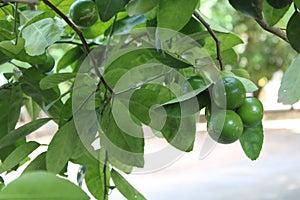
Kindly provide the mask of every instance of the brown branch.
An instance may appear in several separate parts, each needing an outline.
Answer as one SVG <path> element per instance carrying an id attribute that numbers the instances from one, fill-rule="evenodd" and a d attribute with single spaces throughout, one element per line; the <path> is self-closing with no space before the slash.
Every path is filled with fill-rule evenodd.
<path id="1" fill-rule="evenodd" d="M 113 91 L 104 79 L 101 73 L 98 68 L 97 63 L 96 63 L 94 58 L 93 57 L 91 53 L 90 55 L 90 50 L 89 46 L 86 41 L 82 33 L 77 27 L 76 25 L 72 23 L 68 17 L 63 13 L 54 5 L 49 1 L 47 0 L 41 0 L 48 6 L 62 18 L 76 33 L 79 37 L 81 41 L 87 55 L 89 56 L 93 63 L 94 69 L 96 74 L 104 85 L 110 92 L 111 93 L 113 93 Z"/>
<path id="2" fill-rule="evenodd" d="M 202 18 L 200 14 L 195 11 L 194 10 L 194 15 L 205 27 L 214 40 L 215 40 L 216 44 L 217 55 L 217 59 L 219 62 L 221 71 L 222 70 L 224 70 L 224 65 L 221 53 L 221 47 L 220 49 L 221 42 L 218 38 L 214 31 L 213 31 L 208 23 Z"/>
<path id="3" fill-rule="evenodd" d="M 277 36 L 287 42 L 289 42 L 285 32 L 280 29 L 281 28 L 275 27 L 269 27 L 265 21 L 266 20 L 260 19 L 255 19 L 258 24 L 265 30 Z"/>

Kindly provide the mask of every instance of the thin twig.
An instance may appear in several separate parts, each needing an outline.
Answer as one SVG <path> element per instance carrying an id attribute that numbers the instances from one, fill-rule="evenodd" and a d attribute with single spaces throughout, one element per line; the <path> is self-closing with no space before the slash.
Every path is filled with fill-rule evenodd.
<path id="1" fill-rule="evenodd" d="M 71 22 L 69 18 L 63 13 L 54 5 L 49 1 L 47 0 L 43 0 L 44 3 L 48 6 L 62 18 L 76 33 L 79 37 L 81 41 L 86 53 L 90 58 L 93 63 L 94 69 L 96 74 L 107 89 L 112 93 L 113 93 L 113 91 L 104 79 L 101 73 L 98 68 L 97 63 L 96 63 L 94 58 L 93 57 L 91 53 L 90 55 L 90 50 L 89 46 L 86 41 L 81 31 L 77 28 L 75 24 Z"/>
<path id="2" fill-rule="evenodd" d="M 194 15 L 205 27 L 211 36 L 212 36 L 216 43 L 217 56 L 217 60 L 219 61 L 221 71 L 222 70 L 224 70 L 224 65 L 221 53 L 221 49 L 220 44 L 221 46 L 221 41 L 220 41 L 215 33 L 211 28 L 209 24 L 202 18 L 200 14 L 195 11 L 194 10 Z"/>
<path id="3" fill-rule="evenodd" d="M 269 27 L 266 22 L 262 19 L 256 19 L 256 22 L 265 30 L 277 36 L 287 42 L 289 42 L 285 32 L 280 29 L 281 28 L 275 27 Z"/>

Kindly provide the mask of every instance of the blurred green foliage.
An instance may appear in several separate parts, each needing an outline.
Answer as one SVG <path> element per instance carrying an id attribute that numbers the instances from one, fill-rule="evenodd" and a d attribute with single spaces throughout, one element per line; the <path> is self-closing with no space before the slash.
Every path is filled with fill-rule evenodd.
<path id="1" fill-rule="evenodd" d="M 288 43 L 273 35 L 263 30 L 255 21 L 255 20 L 238 12 L 231 7 L 227 0 L 202 0 L 201 11 L 206 15 L 222 26 L 240 36 L 243 40 L 245 44 L 238 45 L 235 49 L 239 56 L 238 61 L 236 65 L 227 65 L 226 67 L 234 69 L 235 68 L 244 68 L 249 72 L 252 80 L 261 88 L 272 78 L 273 73 L 279 70 L 286 71 L 297 54 Z M 275 25 L 279 27 L 285 27 L 288 20 L 292 13 L 291 9 L 283 19 Z"/>

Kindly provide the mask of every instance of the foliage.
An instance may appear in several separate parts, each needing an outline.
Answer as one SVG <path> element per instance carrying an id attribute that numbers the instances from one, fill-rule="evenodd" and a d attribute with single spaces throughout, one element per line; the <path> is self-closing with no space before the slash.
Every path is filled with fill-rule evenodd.
<path id="1" fill-rule="evenodd" d="M 57 124 L 58 130 L 48 145 L 48 150 L 31 161 L 20 178 L 5 187 L 0 193 L 0 197 L 24 194 L 33 199 L 36 195 L 47 195 L 44 191 L 56 190 L 51 194 L 66 198 L 73 198 L 75 194 L 87 200 L 87 196 L 80 188 L 82 180 L 78 180 L 78 187 L 54 175 L 65 176 L 69 162 L 81 165 L 88 170 L 82 175 L 90 193 L 97 199 L 108 199 L 111 190 L 117 188 L 127 199 L 144 199 L 146 198 L 132 187 L 119 172 L 131 173 L 135 169 L 145 167 L 144 138 L 145 126 L 152 129 L 155 136 L 163 138 L 172 146 L 182 151 L 188 152 L 193 150 L 196 131 L 196 123 L 200 110 L 208 104 L 207 96 L 219 77 L 233 76 L 240 80 L 247 92 L 254 92 L 257 88 L 249 78 L 252 68 L 262 70 L 262 74 L 269 69 L 269 64 L 273 62 L 285 68 L 286 61 L 276 62 L 276 36 L 286 41 L 299 54 L 299 0 L 285 1 L 281 5 L 279 1 L 233 0 L 228 1 L 237 11 L 234 15 L 246 15 L 250 17 L 242 17 L 241 27 L 235 29 L 241 35 L 257 23 L 265 30 L 274 34 L 263 41 L 256 35 L 249 33 L 251 39 L 258 40 L 241 55 L 249 60 L 243 70 L 237 67 L 238 58 L 235 47 L 243 42 L 242 38 L 219 25 L 199 12 L 202 6 L 201 0 L 160 0 L 112 0 L 94 0 L 99 17 L 93 26 L 77 27 L 69 18 L 69 9 L 75 0 L 43 0 L 37 5 L 14 3 L 10 1 L 0 4 L 0 69 L 6 82 L 0 87 L 0 155 L 0 173 L 10 173 L 29 160 L 29 154 L 40 146 L 39 142 L 27 141 L 26 137 L 50 120 Z M 252 161 L 258 158 L 263 142 L 263 126 L 260 124 L 254 127 L 246 127 L 239 139 L 245 153 Z M 299 56 L 285 74 L 279 96 L 282 103 L 294 103 L 300 99 L 299 92 L 295 92 L 293 86 L 298 80 Z M 16 127 L 22 106 L 30 114 L 32 121 L 20 127 Z M 192 77 L 200 77 L 196 88 L 188 82 Z M 266 46 L 264 54 L 251 54 L 262 46 Z M 45 112 L 50 118 L 37 119 L 41 111 Z M 234 65 L 231 71 L 225 70 L 223 66 Z M 262 61 L 261 57 L 269 57 L 271 61 Z M 39 187 L 41 190 L 33 191 L 31 187 Z M 259 80 L 254 76 L 253 81 Z"/>

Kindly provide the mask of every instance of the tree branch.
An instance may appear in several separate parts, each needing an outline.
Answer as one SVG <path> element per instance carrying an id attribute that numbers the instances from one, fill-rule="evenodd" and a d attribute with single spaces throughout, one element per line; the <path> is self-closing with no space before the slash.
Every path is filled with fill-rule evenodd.
<path id="1" fill-rule="evenodd" d="M 266 22 L 262 19 L 255 19 L 258 24 L 265 30 L 277 36 L 283 40 L 287 42 L 289 42 L 285 32 L 280 29 L 281 28 L 275 27 L 269 27 Z"/>
<path id="2" fill-rule="evenodd" d="M 202 18 L 200 14 L 195 11 L 194 10 L 194 15 L 205 27 L 211 36 L 212 36 L 216 43 L 217 56 L 217 60 L 219 61 L 221 71 L 222 70 L 224 70 L 224 65 L 221 53 L 221 47 L 220 49 L 221 42 L 218 38 L 214 31 L 213 31 L 208 23 Z"/>

